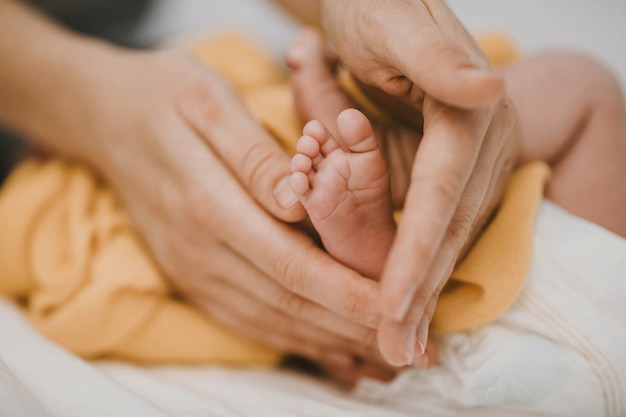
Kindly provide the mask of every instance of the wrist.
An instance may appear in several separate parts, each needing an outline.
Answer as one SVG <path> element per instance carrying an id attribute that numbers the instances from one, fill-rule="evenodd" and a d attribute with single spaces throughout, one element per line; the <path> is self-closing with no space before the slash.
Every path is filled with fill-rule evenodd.
<path id="1" fill-rule="evenodd" d="M 84 134 L 85 115 L 93 105 L 98 86 L 93 80 L 112 56 L 118 54 L 116 48 L 100 41 L 72 33 L 19 2 L 0 2 L 0 56 L 11 56 L 10 60 L 0 60 L 0 123 L 10 128 L 35 145 L 57 152 L 81 158 L 86 154 Z"/>

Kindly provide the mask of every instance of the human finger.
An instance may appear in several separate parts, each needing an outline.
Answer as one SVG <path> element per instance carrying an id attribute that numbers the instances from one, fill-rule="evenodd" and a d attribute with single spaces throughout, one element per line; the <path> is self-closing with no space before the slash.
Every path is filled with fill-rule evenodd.
<path id="1" fill-rule="evenodd" d="M 503 94 L 504 84 L 502 78 L 490 69 L 484 56 L 460 23 L 442 1 L 414 1 L 402 0 L 395 2 L 394 7 L 381 7 L 374 1 L 349 1 L 324 2 L 323 13 L 327 31 L 344 64 L 361 80 L 396 96 L 421 96 L 423 92 L 445 103 L 459 108 L 470 109 L 494 103 Z"/>
<path id="2" fill-rule="evenodd" d="M 212 274 L 221 278 L 225 285 L 230 285 L 234 290 L 242 292 L 266 305 L 271 306 L 279 312 L 299 321 L 307 323 L 335 336 L 349 341 L 360 346 L 375 347 L 375 333 L 373 329 L 353 322 L 303 297 L 289 291 L 262 273 L 248 262 L 223 245 L 219 245 L 211 251 L 208 261 L 213 265 Z M 211 286 L 211 280 L 204 280 L 200 286 Z M 201 287 L 195 292 L 204 292 Z M 234 308 L 244 308 L 244 305 Z"/>
<path id="3" fill-rule="evenodd" d="M 280 223 L 262 225 L 254 223 L 257 230 L 252 231 L 244 225 L 234 233 L 241 233 L 253 240 L 273 234 L 274 238 L 261 248 L 236 236 L 237 241 L 232 246 L 239 254 L 248 253 L 253 249 L 257 252 L 247 256 L 263 272 L 290 292 L 304 297 L 333 311 L 344 318 L 369 327 L 375 327 L 379 317 L 378 298 L 378 283 L 368 280 L 352 270 L 340 264 L 323 251 L 309 238 Z"/>
<path id="4" fill-rule="evenodd" d="M 356 355 L 367 357 L 372 356 L 370 348 L 325 331 L 315 326 L 289 316 L 264 303 L 244 292 L 236 290 L 228 283 L 222 280 L 212 280 L 211 284 L 206 290 L 207 294 L 212 294 L 212 302 L 199 305 L 211 313 L 215 307 L 221 308 L 237 318 L 242 328 L 252 327 L 266 331 L 254 333 L 254 339 L 263 343 L 272 343 L 275 339 L 266 336 L 267 332 L 283 336 L 283 340 L 291 340 L 295 345 L 285 352 L 305 355 L 311 359 L 317 360 L 326 355 L 335 357 L 343 355 L 347 364 Z M 306 343 L 306 349 L 302 348 L 301 343 Z M 220 317 L 215 317 L 220 321 Z"/>
<path id="5" fill-rule="evenodd" d="M 413 82 L 413 86 L 439 101 L 458 108 L 473 109 L 493 104 L 504 94 L 504 79 L 492 70 L 486 57 L 473 38 L 443 1 L 435 0 L 424 0 L 423 3 L 431 18 L 430 22 L 414 30 L 420 30 L 419 37 L 409 37 L 409 43 L 405 49 L 398 42 L 391 44 L 392 62 L 397 62 L 398 67 L 408 79 Z M 391 29 L 398 28 L 396 24 Z"/>
<path id="6" fill-rule="evenodd" d="M 369 357 L 376 357 L 373 330 L 353 323 L 310 301 L 291 293 L 258 271 L 246 261 L 218 242 L 208 245 L 204 241 L 203 250 L 188 250 L 171 247 L 170 256 L 186 264 L 199 265 L 202 261 L 211 266 L 209 270 L 196 273 L 192 270 L 187 273 L 188 279 L 171 281 L 176 290 L 186 297 L 188 301 L 209 313 L 214 312 L 216 307 L 220 307 L 223 315 L 233 315 L 226 320 L 225 316 L 218 319 L 225 325 L 235 325 L 234 330 L 246 329 L 249 334 L 252 329 L 267 328 L 267 332 L 256 332 L 246 335 L 261 343 L 272 346 L 277 349 L 308 355 L 315 351 L 312 347 L 306 350 L 300 348 L 303 343 L 324 346 L 324 353 L 334 358 L 342 352 Z M 276 325 L 285 322 L 289 324 Z"/>
<path id="7" fill-rule="evenodd" d="M 264 274 L 287 290 L 322 306 L 349 320 L 374 328 L 378 320 L 379 310 L 376 300 L 378 296 L 378 284 L 361 276 L 354 271 L 340 264 L 317 246 L 313 240 L 291 226 L 279 221 L 260 208 L 228 171 L 220 168 L 220 161 L 210 153 L 204 153 L 200 161 L 189 158 L 186 168 L 192 171 L 183 177 L 192 179 L 180 184 L 185 188 L 187 197 L 181 202 L 178 212 L 183 213 L 195 229 L 187 231 L 192 234 L 199 228 L 212 235 Z"/>
<path id="8" fill-rule="evenodd" d="M 431 319 L 440 290 L 435 290 L 424 308 L 419 304 L 420 314 L 415 314 L 411 311 L 407 314 L 407 319 L 401 322 L 382 319 L 378 331 L 378 343 L 381 354 L 387 362 L 395 366 L 405 366 L 412 365 L 423 369 L 433 365 L 436 358 L 436 350 L 433 354 L 434 342 L 428 338 Z M 423 310 L 426 314 L 421 314 Z"/>
<path id="9" fill-rule="evenodd" d="M 517 131 L 517 122 L 513 112 L 508 111 L 510 104 L 505 101 L 488 120 L 489 128 L 485 135 L 477 161 L 446 233 L 442 244 L 422 286 L 417 290 L 407 316 L 419 321 L 424 317 L 432 318 L 437 299 L 459 258 L 483 228 L 493 210 L 496 206 L 510 172 L 515 164 L 517 148 L 515 138 Z"/>
<path id="10" fill-rule="evenodd" d="M 424 135 L 413 165 L 410 184 L 405 203 L 404 215 L 400 221 L 397 234 L 384 270 L 381 283 L 381 302 L 383 315 L 391 320 L 400 321 L 404 319 L 418 288 L 422 285 L 441 246 L 473 170 L 486 129 L 484 120 L 485 115 L 478 112 L 469 112 L 453 108 L 434 102 L 427 102 L 424 109 L 430 114 L 425 125 Z M 466 218 L 470 223 L 473 218 Z"/>
<path id="11" fill-rule="evenodd" d="M 206 81 L 189 93 L 194 99 L 179 102 L 179 110 L 196 132 L 220 159 L 221 163 L 228 167 L 241 184 L 264 208 L 283 221 L 297 221 L 303 219 L 305 215 L 304 210 L 289 187 L 290 167 L 290 158 L 277 142 L 270 135 L 250 114 L 234 89 L 225 80 L 213 78 L 207 74 Z"/>
<path id="12" fill-rule="evenodd" d="M 441 32 L 439 28 L 420 28 L 418 37 L 410 37 L 406 45 L 392 47 L 389 52 L 397 70 L 380 69 L 378 73 L 373 73 L 369 77 L 378 76 L 374 84 L 389 94 L 397 96 L 407 96 L 417 100 L 425 94 L 449 105 L 465 109 L 472 109 L 493 103 L 502 95 L 504 87 L 503 79 L 491 70 L 481 68 L 471 61 L 463 49 L 456 43 Z M 407 36 L 404 32 L 389 35 L 395 37 Z M 355 69 L 358 77 L 368 77 Z"/>
<path id="13" fill-rule="evenodd" d="M 148 228 L 161 234 L 150 236 L 161 264 L 175 287 L 192 286 L 181 290 L 187 297 L 202 296 L 201 292 L 194 291 L 193 282 L 202 282 L 203 278 L 199 271 L 212 271 L 219 268 L 225 260 L 215 248 L 216 242 L 236 254 L 283 290 L 277 298 L 271 299 L 277 294 L 270 291 L 261 293 L 269 303 L 280 307 L 283 311 L 297 309 L 290 314 L 306 316 L 319 313 L 310 304 L 317 305 L 330 313 L 319 317 L 324 324 L 357 339 L 363 335 L 364 340 L 373 339 L 363 327 L 374 328 L 378 320 L 378 284 L 341 265 L 317 247 L 313 240 L 298 230 L 275 219 L 257 205 L 211 152 L 201 152 L 195 147 L 176 148 L 166 154 L 174 165 L 179 158 L 186 161 L 185 167 L 167 171 L 172 173 L 161 185 L 170 190 L 164 195 L 165 212 L 175 213 L 176 228 Z M 343 323 L 354 322 L 354 326 L 341 327 L 342 321 L 333 318 L 343 317 Z M 185 132 L 176 130 L 178 139 L 184 140 Z M 310 301 L 305 304 L 301 299 Z"/>
<path id="14" fill-rule="evenodd" d="M 433 316 L 437 300 L 460 255 L 483 225 L 492 211 L 501 192 L 508 174 L 514 165 L 516 149 L 515 142 L 515 119 L 510 117 L 507 105 L 502 105 L 495 113 L 489 129 L 485 136 L 476 165 L 468 182 L 455 213 L 446 231 L 444 239 L 427 271 L 424 279 L 415 292 L 403 322 L 387 327 L 382 333 L 387 335 L 386 339 L 379 338 L 379 346 L 384 357 L 402 358 L 396 348 L 387 341 L 404 338 L 407 356 L 415 355 L 426 346 L 428 335 L 428 326 Z M 415 331 L 415 343 L 411 352 L 410 340 L 405 337 Z M 414 327 L 410 328 L 402 323 L 412 323 Z"/>
<path id="15" fill-rule="evenodd" d="M 235 331 L 242 336 L 284 353 L 289 353 L 289 352 L 303 356 L 312 360 L 317 360 L 323 356 L 323 352 L 320 346 L 309 343 L 309 341 L 300 339 L 290 334 L 280 333 L 268 326 L 246 320 L 230 310 L 225 306 L 216 304 L 201 307 L 208 315 L 216 320 L 223 325 Z M 351 356 L 346 352 L 340 352 L 335 353 L 328 352 L 329 356 L 334 359 L 335 366 L 342 368 L 348 368 L 352 366 L 353 360 Z"/>

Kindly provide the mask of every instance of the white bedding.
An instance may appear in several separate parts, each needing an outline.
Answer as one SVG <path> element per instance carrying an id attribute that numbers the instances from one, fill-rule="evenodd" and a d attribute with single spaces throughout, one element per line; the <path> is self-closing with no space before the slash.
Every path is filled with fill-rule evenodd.
<path id="1" fill-rule="evenodd" d="M 303 416 L 394 416 L 399 414 L 357 400 L 337 387 L 295 372 L 267 369 L 232 369 L 217 367 L 184 367 L 176 366 L 144 367 L 111 361 L 89 363 L 65 351 L 41 336 L 29 325 L 20 310 L 10 301 L 0 300 L 0 388 L 0 417 L 91 417 L 110 416 L 123 417 L 152 416 L 156 417 L 175 416 Z"/>
<path id="2" fill-rule="evenodd" d="M 552 204 L 543 201 L 537 214 L 535 246 L 542 253 L 533 260 L 529 284 L 513 307 L 486 330 L 451 336 L 441 350 L 442 363 L 427 373 L 406 372 L 390 385 L 366 380 L 352 393 L 329 383 L 290 371 L 270 369 L 232 369 L 220 367 L 187 367 L 173 366 L 145 367 L 110 361 L 88 363 L 49 342 L 32 329 L 19 309 L 9 301 L 0 300 L 0 417 L 156 416 L 267 416 L 390 417 L 408 415 L 484 417 L 541 415 L 588 416 L 604 415 L 617 417 L 625 415 L 626 333 L 626 279 L 626 241 L 594 225 L 570 215 Z M 585 343 L 571 343 L 544 325 L 551 317 L 539 314 L 540 320 L 530 324 L 526 316 L 529 302 L 538 302 L 537 294 L 544 296 L 548 307 L 560 311 L 572 309 L 585 317 L 570 317 L 577 328 L 559 326 L 558 330 L 583 332 Z M 589 357 L 584 353 L 591 348 L 602 354 Z M 543 275 L 562 278 L 542 280 Z M 591 286 L 585 276 L 595 278 Z M 608 377 L 596 377 L 597 371 Z M 567 294 L 567 301 L 558 297 Z"/>

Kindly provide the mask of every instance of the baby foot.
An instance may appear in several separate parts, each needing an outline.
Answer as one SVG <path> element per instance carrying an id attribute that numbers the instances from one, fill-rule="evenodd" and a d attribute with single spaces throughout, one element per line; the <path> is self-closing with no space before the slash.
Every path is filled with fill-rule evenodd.
<path id="1" fill-rule="evenodd" d="M 357 110 L 349 109 L 342 112 L 337 119 L 337 128 L 340 137 L 335 139 L 319 121 L 311 121 L 305 126 L 303 135 L 297 143 L 297 153 L 292 160 L 291 188 L 306 209 L 328 252 L 338 260 L 370 278 L 379 279 L 395 233 L 390 196 L 389 175 L 385 161 L 380 151 L 372 128 L 366 117 Z"/>
<path id="2" fill-rule="evenodd" d="M 305 120 L 318 120 L 324 123 L 334 123 L 337 115 L 343 110 L 352 107 L 353 104 L 346 94 L 340 88 L 334 73 L 331 69 L 325 53 L 325 42 L 318 31 L 306 28 L 300 31 L 294 39 L 287 53 L 286 60 L 292 70 L 291 75 L 291 81 L 294 92 L 295 104 L 298 112 Z"/>

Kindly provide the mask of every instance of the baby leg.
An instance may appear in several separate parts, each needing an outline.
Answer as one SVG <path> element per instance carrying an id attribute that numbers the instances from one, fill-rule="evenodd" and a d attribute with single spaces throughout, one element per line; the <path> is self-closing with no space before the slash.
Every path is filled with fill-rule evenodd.
<path id="1" fill-rule="evenodd" d="M 307 211 L 312 222 L 318 232 L 327 251 L 337 259 L 368 277 L 376 279 L 380 277 L 385 260 L 393 239 L 395 231 L 390 195 L 389 175 L 385 161 L 380 151 L 370 123 L 362 113 L 352 108 L 342 112 L 337 119 L 338 138 L 333 137 L 327 129 L 318 121 L 309 122 L 304 129 L 304 133 L 297 145 L 297 152 L 292 161 L 291 187 Z"/>
<path id="2" fill-rule="evenodd" d="M 547 161 L 554 170 L 546 190 L 546 197 L 570 212 L 622 236 L 626 237 L 626 154 L 626 108 L 620 85 L 608 71 L 590 58 L 570 53 L 552 52 L 529 58 L 511 66 L 504 73 L 510 95 L 517 109 L 523 134 L 520 162 L 536 159 Z"/>

